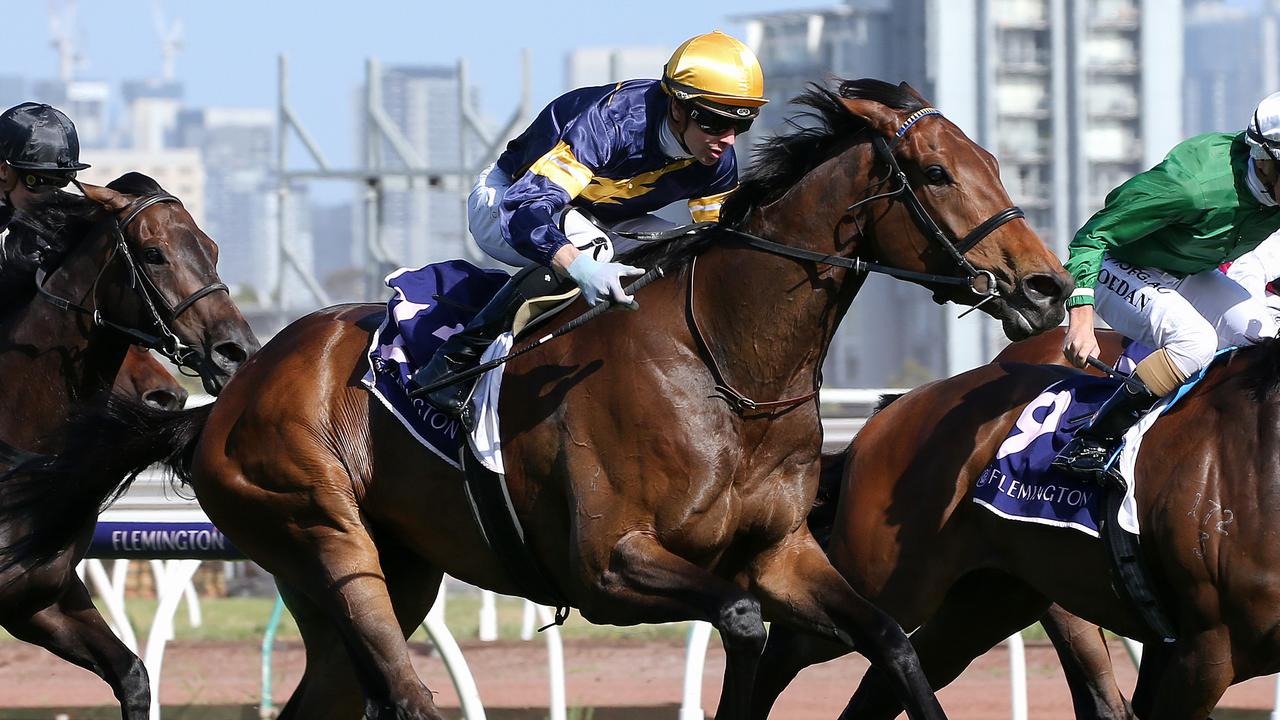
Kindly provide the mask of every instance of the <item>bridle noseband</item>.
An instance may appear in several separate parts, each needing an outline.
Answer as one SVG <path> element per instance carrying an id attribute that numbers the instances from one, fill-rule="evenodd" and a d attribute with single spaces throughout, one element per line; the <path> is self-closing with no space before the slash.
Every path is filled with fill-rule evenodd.
<path id="1" fill-rule="evenodd" d="M 36 289 L 42 298 L 59 308 L 90 316 L 95 327 L 106 327 L 125 335 L 135 344 L 155 350 L 173 362 L 184 375 L 199 376 L 199 363 L 203 358 L 200 349 L 184 344 L 169 325 L 200 299 L 217 291 L 229 292 L 227 285 L 221 282 L 207 284 L 174 305 L 170 305 L 160 290 L 135 260 L 128 245 L 124 232 L 142 212 L 154 205 L 162 203 L 182 203 L 179 199 L 167 193 L 161 192 L 141 197 L 127 208 L 122 220 L 115 214 L 111 215 L 115 244 L 94 280 L 90 293 L 94 306 L 92 310 L 57 295 L 45 288 L 46 280 L 60 268 L 61 257 L 51 271 L 46 271 L 43 266 L 36 270 Z M 127 265 L 131 279 L 130 286 L 135 289 L 148 310 L 153 326 L 159 332 L 154 334 L 105 319 L 97 306 L 97 291 L 99 283 L 113 259 L 119 255 Z M 160 308 L 164 309 L 169 321 L 161 314 Z"/>

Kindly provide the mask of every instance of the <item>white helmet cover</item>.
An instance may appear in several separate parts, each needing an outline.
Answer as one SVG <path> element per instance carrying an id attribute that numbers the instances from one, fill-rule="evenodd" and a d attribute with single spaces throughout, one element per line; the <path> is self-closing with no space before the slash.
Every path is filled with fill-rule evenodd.
<path id="1" fill-rule="evenodd" d="M 1256 159 L 1264 159 L 1280 160 L 1280 91 L 1266 97 L 1258 105 L 1245 130 L 1246 140 L 1250 146 L 1251 156 Z"/>

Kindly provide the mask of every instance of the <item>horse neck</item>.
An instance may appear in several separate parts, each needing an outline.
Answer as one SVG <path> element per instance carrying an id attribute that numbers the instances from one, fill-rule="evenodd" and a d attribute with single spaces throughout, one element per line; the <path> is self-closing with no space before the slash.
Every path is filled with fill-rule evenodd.
<path id="1" fill-rule="evenodd" d="M 694 314 L 727 382 L 759 402 L 800 396 L 814 389 L 822 361 L 841 320 L 862 282 L 846 269 L 778 256 L 738 246 L 713 248 L 695 263 Z M 810 172 L 782 198 L 752 213 L 741 227 L 743 231 L 792 247 L 848 256 L 853 252 L 853 230 L 845 224 L 844 205 L 829 199 L 852 197 L 856 181 L 837 157 Z"/>
<path id="2" fill-rule="evenodd" d="M 48 451 L 58 431 L 66 421 L 74 404 L 99 395 L 110 387 L 128 349 L 128 343 L 122 336 L 103 328 L 94 328 L 89 317 L 77 312 L 59 309 L 36 294 L 31 294 L 22 306 L 14 308 L 0 320 L 0 412 L 0 440 L 23 450 Z M 76 268 L 69 262 L 57 275 L 89 272 L 90 268 Z M 65 296 L 82 303 L 87 298 Z"/>

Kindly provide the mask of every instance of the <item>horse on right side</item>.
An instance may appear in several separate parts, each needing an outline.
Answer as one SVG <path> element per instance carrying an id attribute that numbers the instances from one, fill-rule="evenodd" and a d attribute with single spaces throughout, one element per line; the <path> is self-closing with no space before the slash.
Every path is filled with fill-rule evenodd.
<path id="1" fill-rule="evenodd" d="M 1114 588 L 1106 549 L 1098 539 L 1059 527 L 1006 521 L 973 501 L 974 485 L 1026 406 L 1051 384 L 1078 372 L 1064 367 L 998 362 L 923 386 L 890 403 L 870 419 L 851 446 L 842 475 L 827 554 L 849 584 L 907 628 L 932 687 L 946 686 L 976 657 L 1042 616 L 1051 603 L 1102 627 L 1147 643 L 1132 704 L 1138 718 L 1206 719 L 1229 685 L 1280 669 L 1280 548 L 1274 537 L 1280 522 L 1280 475 L 1273 460 L 1280 449 L 1280 341 L 1267 341 L 1222 357 L 1180 402 L 1161 416 L 1146 434 L 1134 468 L 1143 560 L 1178 639 L 1163 644 Z M 802 667 L 834 657 L 830 643 L 779 627 L 770 636 L 758 678 L 752 716 L 762 718 L 786 684 Z M 902 711 L 878 670 L 870 670 L 841 717 L 892 718 Z"/>

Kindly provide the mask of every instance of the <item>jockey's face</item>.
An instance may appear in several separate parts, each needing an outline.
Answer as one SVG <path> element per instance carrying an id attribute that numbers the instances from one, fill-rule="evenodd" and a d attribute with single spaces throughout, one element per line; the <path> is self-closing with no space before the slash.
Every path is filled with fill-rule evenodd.
<path id="1" fill-rule="evenodd" d="M 5 162 L 0 162 L 0 194 L 16 209 L 29 211 L 38 196 L 64 187 L 69 184 L 75 173 L 53 174 L 15 168 Z"/>
<path id="2" fill-rule="evenodd" d="M 1255 160 L 1255 165 L 1259 178 L 1270 193 L 1273 199 L 1280 199 L 1280 163 L 1274 160 L 1266 159 L 1264 160 Z"/>
<path id="3" fill-rule="evenodd" d="M 680 103 L 672 101 L 669 119 L 673 130 L 681 139 L 687 149 L 698 162 L 708 166 L 717 164 L 724 153 L 735 144 L 739 129 L 730 123 L 722 127 L 710 127 L 705 129 L 697 123 L 693 122 L 688 113 Z"/>

